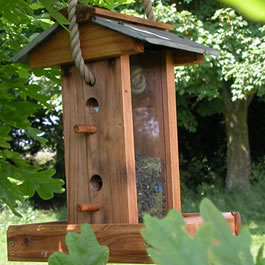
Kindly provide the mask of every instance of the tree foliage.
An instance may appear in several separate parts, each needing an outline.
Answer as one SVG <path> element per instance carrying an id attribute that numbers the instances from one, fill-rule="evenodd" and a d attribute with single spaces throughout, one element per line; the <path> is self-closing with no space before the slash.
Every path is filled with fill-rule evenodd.
<path id="1" fill-rule="evenodd" d="M 177 67 L 175 72 L 176 76 L 176 86 L 178 95 L 179 113 L 179 124 L 186 127 L 189 131 L 195 131 L 197 126 L 197 122 L 193 114 L 195 112 L 202 116 L 207 116 L 216 113 L 223 113 L 226 124 L 227 150 L 227 172 L 226 183 L 228 188 L 239 185 L 245 187 L 249 186 L 249 179 L 251 166 L 250 159 L 250 149 L 248 139 L 248 130 L 247 121 L 248 107 L 255 95 L 263 97 L 264 93 L 265 75 L 265 67 L 264 63 L 265 53 L 264 47 L 265 43 L 264 34 L 265 26 L 247 21 L 234 10 L 230 8 L 221 8 L 216 10 L 216 6 L 206 1 L 205 5 L 200 7 L 204 10 L 199 10 L 176 12 L 175 5 L 168 6 L 158 5 L 158 10 L 157 15 L 159 20 L 173 24 L 177 34 L 221 51 L 219 57 L 206 56 L 204 64 L 198 65 L 194 65 Z"/>
<path id="2" fill-rule="evenodd" d="M 1 60 L 0 69 L 0 93 L 1 95 L 0 104 L 0 197 L 1 201 L 8 205 L 13 212 L 18 215 L 16 209 L 18 201 L 23 202 L 25 198 L 32 197 L 36 191 L 42 199 L 49 199 L 53 197 L 54 193 L 59 193 L 63 192 L 63 180 L 50 178 L 56 173 L 53 169 L 43 170 L 40 166 L 33 165 L 18 153 L 14 152 L 10 143 L 12 135 L 15 131 L 21 134 L 26 134 L 29 138 L 39 142 L 44 145 L 47 140 L 42 137 L 41 131 L 33 127 L 30 121 L 37 110 L 44 107 L 47 109 L 51 108 L 47 94 L 38 77 L 38 71 L 33 72 L 25 66 L 12 63 L 11 58 L 20 48 L 32 40 L 38 32 L 42 31 L 51 25 L 48 14 L 44 10 L 42 4 L 36 1 L 24 1 L 0 1 L 1 6 L 0 17 L 0 41 L 1 45 L 0 56 Z M 22 139 L 19 145 L 24 149 L 29 148 L 29 142 Z M 46 70 L 46 76 L 54 76 L 50 70 Z"/>

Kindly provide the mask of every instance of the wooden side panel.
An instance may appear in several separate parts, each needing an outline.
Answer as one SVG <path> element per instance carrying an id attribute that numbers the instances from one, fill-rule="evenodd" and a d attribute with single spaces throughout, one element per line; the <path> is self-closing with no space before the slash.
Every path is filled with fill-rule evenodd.
<path id="1" fill-rule="evenodd" d="M 78 223 L 77 210 L 78 203 L 93 203 L 87 199 L 91 196 L 88 181 L 89 173 L 87 165 L 87 141 L 88 137 L 92 137 L 92 135 L 80 134 L 75 132 L 74 127 L 77 124 L 86 124 L 86 93 L 82 78 L 81 78 L 74 67 L 63 69 L 62 72 L 63 115 L 64 131 L 65 157 L 65 169 L 66 177 L 67 195 L 68 213 L 69 223 Z M 88 224 L 92 222 L 93 213 L 82 213 L 82 217 L 87 219 Z M 96 124 L 87 124 L 91 126 Z M 76 215 L 76 218 L 72 217 Z"/>
<path id="2" fill-rule="evenodd" d="M 144 51 L 144 47 L 142 43 L 134 39 L 114 31 L 92 23 L 87 23 L 83 24 L 80 24 L 79 29 L 82 54 L 85 60 L 92 60 L 111 57 L 126 54 L 132 54 L 142 52 Z M 29 57 L 29 66 L 32 68 L 40 68 L 71 63 L 72 61 L 72 55 L 70 45 L 69 33 L 62 29 L 56 33 L 46 42 L 32 52 Z"/>
<path id="3" fill-rule="evenodd" d="M 67 182 L 67 191 L 68 215 L 69 223 L 81 224 L 86 223 L 98 224 L 121 223 L 138 223 L 137 207 L 133 133 L 130 83 L 129 56 L 121 56 L 120 58 L 98 61 L 90 64 L 89 66 L 96 78 L 96 84 L 92 87 L 86 84 L 82 79 L 74 66 L 64 70 L 63 83 L 64 134 L 65 148 L 65 158 Z M 81 134 L 74 131 L 75 124 L 82 124 L 96 127 L 97 131 L 93 134 Z M 100 210 L 95 212 L 77 212 L 77 204 L 91 204 L 100 204 Z"/>
<path id="4" fill-rule="evenodd" d="M 164 138 L 165 142 L 166 158 L 166 170 L 167 174 L 166 181 L 166 195 L 167 209 L 174 208 L 181 212 L 181 200 L 180 183 L 179 164 L 178 149 L 177 126 L 176 99 L 176 92 L 174 76 L 174 63 L 173 56 L 170 50 L 166 50 L 162 56 L 163 65 L 162 72 L 162 88 L 163 94 L 162 98 L 163 102 L 164 128 L 165 137 Z"/>
<path id="5" fill-rule="evenodd" d="M 55 251 L 59 251 L 67 253 L 67 250 L 64 239 L 67 232 L 80 232 L 81 225 L 72 225 L 54 224 L 50 224 L 28 225 L 10 226 L 8 230 L 8 257 L 9 261 L 47 261 L 49 256 Z M 152 263 L 146 252 L 145 242 L 141 236 L 140 231 L 145 225 L 140 224 L 134 225 L 91 225 L 100 244 L 108 246 L 110 250 L 110 263 Z M 203 223 L 201 218 L 199 214 L 184 218 L 187 224 L 186 228 L 190 235 L 194 236 L 199 227 Z M 231 230 L 235 235 L 236 231 L 236 217 L 240 213 L 223 213 L 230 227 Z"/>

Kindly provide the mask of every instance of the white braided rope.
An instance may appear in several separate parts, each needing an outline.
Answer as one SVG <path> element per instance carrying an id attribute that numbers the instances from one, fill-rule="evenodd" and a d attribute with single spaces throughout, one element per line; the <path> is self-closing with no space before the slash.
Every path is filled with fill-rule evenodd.
<path id="1" fill-rule="evenodd" d="M 142 0 L 144 5 L 145 13 L 148 19 L 155 21 L 155 18 L 152 7 L 152 0 Z"/>
<path id="2" fill-rule="evenodd" d="M 86 83 L 91 84 L 89 85 L 94 85 L 96 81 L 95 77 L 85 64 L 82 54 L 80 46 L 80 36 L 78 28 L 78 24 L 76 20 L 76 12 L 77 0 L 68 0 L 68 18 L 69 22 L 70 38 L 72 53 L 72 57 L 76 67 L 79 71 L 82 77 L 85 79 Z M 154 21 L 156 19 L 155 18 L 152 7 L 152 0 L 142 0 L 144 5 L 145 13 L 147 17 L 147 18 Z"/>
<path id="3" fill-rule="evenodd" d="M 94 76 L 93 74 L 88 68 L 85 64 L 82 54 L 80 46 L 80 37 L 78 28 L 78 24 L 76 20 L 76 10 L 77 0 L 68 0 L 68 17 L 69 23 L 70 37 L 72 52 L 72 57 L 74 62 L 82 77 L 85 79 L 86 83 L 91 84 L 89 85 L 94 85 L 96 81 Z"/>

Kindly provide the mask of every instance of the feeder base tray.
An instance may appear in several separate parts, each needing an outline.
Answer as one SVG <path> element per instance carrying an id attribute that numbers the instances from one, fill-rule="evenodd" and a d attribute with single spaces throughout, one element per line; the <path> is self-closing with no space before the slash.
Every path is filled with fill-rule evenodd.
<path id="1" fill-rule="evenodd" d="M 81 232 L 81 224 L 67 224 L 66 220 L 65 222 L 59 222 L 10 226 L 8 229 L 8 257 L 9 261 L 41 261 L 46 262 L 51 254 L 56 251 L 67 253 L 67 248 L 65 244 L 65 236 L 67 232 Z M 91 226 L 95 233 L 100 244 L 108 246 L 110 250 L 110 263 L 152 263 L 146 252 L 146 244 L 139 231 L 144 227 L 144 224 L 101 224 L 97 225 L 93 224 Z M 184 217 L 187 224 L 186 228 L 189 233 L 194 236 L 199 227 L 203 222 L 199 214 L 183 214 Z M 235 212 L 230 212 L 228 213 L 223 213 L 231 229 L 232 233 L 237 234 L 239 233 L 241 221 L 239 213 Z"/>

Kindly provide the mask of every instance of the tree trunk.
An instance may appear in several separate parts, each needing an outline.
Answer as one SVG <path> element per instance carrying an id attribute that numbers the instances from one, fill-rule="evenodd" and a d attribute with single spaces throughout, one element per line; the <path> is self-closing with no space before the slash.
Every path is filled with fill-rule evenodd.
<path id="1" fill-rule="evenodd" d="M 244 99 L 242 100 L 232 101 L 229 89 L 224 85 L 224 113 L 226 124 L 227 148 L 227 167 L 226 182 L 226 186 L 229 190 L 235 187 L 243 188 L 245 189 L 249 187 L 250 183 L 251 163 L 249 142 L 248 129 L 248 121 L 247 121 L 249 101 Z"/>

